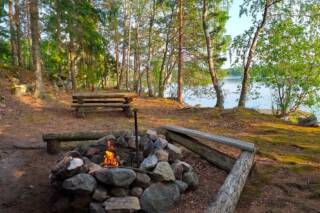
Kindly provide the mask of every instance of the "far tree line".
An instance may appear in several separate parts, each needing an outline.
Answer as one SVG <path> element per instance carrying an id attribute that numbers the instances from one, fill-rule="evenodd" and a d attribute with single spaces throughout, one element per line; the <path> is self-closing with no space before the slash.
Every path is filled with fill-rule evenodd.
<path id="1" fill-rule="evenodd" d="M 320 71 L 320 3 L 316 0 L 243 0 L 239 12 L 240 16 L 248 16 L 252 18 L 252 25 L 242 34 L 233 39 L 226 33 L 226 24 L 229 18 L 229 12 L 232 1 L 228 0 L 78 0 L 0 0 L 3 9 L 0 14 L 0 63 L 32 70 L 35 75 L 35 97 L 45 96 L 42 79 L 44 74 L 57 84 L 62 81 L 70 81 L 74 91 L 84 88 L 97 89 L 111 87 L 123 90 L 134 91 L 139 94 L 145 93 L 151 96 L 164 97 L 166 86 L 175 85 L 177 101 L 183 102 L 183 88 L 194 85 L 204 85 L 211 84 L 216 98 L 216 107 L 223 108 L 225 96 L 222 89 L 222 81 L 226 71 L 222 67 L 229 56 L 235 68 L 231 69 L 232 74 L 236 69 L 242 77 L 238 107 L 244 107 L 249 95 L 252 81 L 260 81 L 274 89 L 275 112 L 283 116 L 295 111 L 302 105 L 319 105 Z"/>

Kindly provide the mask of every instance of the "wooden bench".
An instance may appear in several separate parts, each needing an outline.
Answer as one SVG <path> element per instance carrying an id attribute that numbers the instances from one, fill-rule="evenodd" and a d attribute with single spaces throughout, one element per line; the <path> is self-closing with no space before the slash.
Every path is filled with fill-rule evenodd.
<path id="1" fill-rule="evenodd" d="M 100 109 L 122 109 L 128 117 L 132 116 L 132 113 L 130 104 L 136 96 L 136 94 L 132 93 L 107 93 L 99 92 L 97 93 L 77 93 L 72 95 L 72 103 L 71 107 L 74 108 L 77 117 L 85 117 L 85 113 L 91 111 L 96 111 Z"/>

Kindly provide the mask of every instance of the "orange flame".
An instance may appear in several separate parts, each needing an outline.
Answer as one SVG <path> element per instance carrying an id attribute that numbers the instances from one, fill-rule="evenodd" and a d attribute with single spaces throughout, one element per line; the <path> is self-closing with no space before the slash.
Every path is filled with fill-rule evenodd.
<path id="1" fill-rule="evenodd" d="M 106 149 L 104 157 L 104 161 L 103 165 L 106 167 L 115 167 L 119 166 L 119 162 L 116 156 L 115 152 L 115 148 L 113 144 L 109 139 L 106 144 Z"/>

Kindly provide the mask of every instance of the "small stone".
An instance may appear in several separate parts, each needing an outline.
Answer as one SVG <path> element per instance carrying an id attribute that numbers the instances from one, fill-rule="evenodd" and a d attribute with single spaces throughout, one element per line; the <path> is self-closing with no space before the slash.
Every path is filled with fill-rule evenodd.
<path id="1" fill-rule="evenodd" d="M 167 162 L 159 162 L 156 167 L 153 171 L 153 173 L 157 174 L 161 176 L 163 180 L 168 181 L 174 181 L 175 179 L 174 173 L 173 172 L 171 168 L 169 163 Z"/>
<path id="2" fill-rule="evenodd" d="M 166 148 L 167 144 L 168 146 L 168 142 L 167 140 L 162 138 L 158 138 L 154 143 L 154 145 L 155 149 L 162 149 Z"/>
<path id="3" fill-rule="evenodd" d="M 179 187 L 180 194 L 181 193 L 182 193 L 186 191 L 188 187 L 188 184 L 180 180 L 177 180 L 173 182 Z"/>
<path id="4" fill-rule="evenodd" d="M 98 186 L 95 190 L 92 197 L 94 200 L 102 202 L 103 201 L 110 197 L 106 188 L 101 186 Z"/>
<path id="5" fill-rule="evenodd" d="M 136 137 L 135 136 L 131 136 L 128 141 L 128 147 L 134 149 L 136 149 Z M 138 145 L 139 147 L 140 136 L 138 136 Z"/>
<path id="6" fill-rule="evenodd" d="M 174 173 L 176 179 L 180 180 L 182 179 L 183 171 L 184 173 L 184 168 L 181 162 L 176 162 L 172 164 L 171 163 L 171 167 Z"/>
<path id="7" fill-rule="evenodd" d="M 117 139 L 116 144 L 118 144 L 119 146 L 126 147 L 124 148 L 128 147 L 128 144 L 125 138 L 125 136 L 121 136 Z"/>
<path id="8" fill-rule="evenodd" d="M 77 169 L 83 166 L 84 164 L 83 160 L 79 158 L 73 158 L 69 163 L 69 167 L 68 165 L 67 170 L 69 170 L 69 171 Z"/>
<path id="9" fill-rule="evenodd" d="M 93 156 L 92 155 L 91 161 L 97 164 L 101 164 L 99 163 L 103 162 L 104 159 L 103 154 L 97 154 Z"/>
<path id="10" fill-rule="evenodd" d="M 100 181 L 108 185 L 112 185 L 122 187 L 129 186 L 136 178 L 136 174 L 133 170 L 124 168 L 104 168 L 95 172 L 95 177 Z"/>
<path id="11" fill-rule="evenodd" d="M 188 187 L 193 189 L 197 187 L 199 184 L 199 180 L 198 176 L 195 172 L 191 171 L 190 172 L 186 172 L 183 174 L 182 181 L 188 184 Z"/>
<path id="12" fill-rule="evenodd" d="M 148 129 L 146 133 L 150 138 L 151 139 L 154 141 L 158 139 L 157 132 L 154 130 Z"/>
<path id="13" fill-rule="evenodd" d="M 143 149 L 142 147 L 144 157 L 146 157 L 152 154 L 153 153 L 155 148 L 154 149 L 154 145 L 152 141 L 151 140 L 143 146 Z"/>
<path id="14" fill-rule="evenodd" d="M 178 147 L 170 143 L 168 143 L 167 148 L 169 155 L 169 159 L 172 163 L 173 162 L 178 159 L 181 159 L 182 157 L 182 150 Z"/>
<path id="15" fill-rule="evenodd" d="M 100 145 L 106 145 L 107 141 L 110 140 L 113 142 L 117 141 L 116 140 L 115 136 L 112 134 L 108 134 L 110 135 L 107 135 L 103 137 L 98 140 L 97 139 L 97 144 Z"/>
<path id="16" fill-rule="evenodd" d="M 115 196 L 116 197 L 124 197 L 128 195 L 128 189 L 121 187 L 113 187 L 110 191 L 111 195 Z"/>
<path id="17" fill-rule="evenodd" d="M 136 179 L 134 183 L 135 186 L 146 188 L 147 187 L 151 184 L 151 178 L 146 174 L 137 172 L 136 175 Z"/>
<path id="18" fill-rule="evenodd" d="M 139 199 L 136 197 L 130 196 L 126 196 L 128 197 L 112 197 L 106 200 L 103 204 L 103 207 L 104 205 L 106 211 L 111 210 L 139 210 L 141 209 Z"/>
<path id="19" fill-rule="evenodd" d="M 85 157 L 83 157 L 85 163 L 85 167 L 89 174 L 94 174 L 95 171 L 102 169 L 103 168 L 99 165 L 95 163 L 94 163 L 87 158 Z"/>
<path id="20" fill-rule="evenodd" d="M 180 195 L 179 189 L 177 185 L 173 183 L 169 183 L 165 184 L 161 183 L 156 183 L 154 184 L 153 184 L 144 191 L 142 195 L 140 200 L 141 202 L 141 206 L 144 211 L 152 213 L 165 212 L 169 212 L 170 208 L 172 208 L 173 207 L 175 202 L 179 199 Z"/>
<path id="21" fill-rule="evenodd" d="M 106 213 L 105 209 L 104 209 L 102 204 L 100 203 L 99 203 L 94 202 L 90 203 L 90 213 Z"/>
<path id="22" fill-rule="evenodd" d="M 131 195 L 133 196 L 140 197 L 141 196 L 143 192 L 143 188 L 139 187 L 133 187 L 130 192 Z"/>
<path id="23" fill-rule="evenodd" d="M 96 154 L 99 154 L 100 150 L 99 148 L 95 147 L 89 147 L 86 153 L 86 156 L 91 157 Z"/>
<path id="24" fill-rule="evenodd" d="M 169 157 L 169 156 L 168 152 L 162 149 L 159 149 L 155 151 L 155 155 L 157 156 L 159 162 L 160 161 L 168 161 Z"/>
<path id="25" fill-rule="evenodd" d="M 146 170 L 150 170 L 154 168 L 157 164 L 158 163 L 158 159 L 157 159 L 156 155 L 152 154 L 154 155 L 149 155 L 148 157 L 144 159 L 140 165 L 140 169 Z"/>
<path id="26" fill-rule="evenodd" d="M 93 192 L 95 188 L 97 183 L 95 179 L 95 178 L 88 174 L 78 174 L 74 176 L 65 180 L 64 181 L 62 185 L 64 189 L 75 192 L 82 192 L 89 193 Z"/>

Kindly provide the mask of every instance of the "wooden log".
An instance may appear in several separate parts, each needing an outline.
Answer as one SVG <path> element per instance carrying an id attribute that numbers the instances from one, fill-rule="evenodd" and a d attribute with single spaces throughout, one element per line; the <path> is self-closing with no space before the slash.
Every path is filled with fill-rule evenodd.
<path id="1" fill-rule="evenodd" d="M 61 149 L 60 142 L 59 140 L 48 140 L 46 141 L 47 143 L 47 152 L 50 154 L 56 154 L 60 152 L 60 147 Z"/>
<path id="2" fill-rule="evenodd" d="M 166 135 L 168 139 L 172 140 L 177 143 L 181 145 L 198 154 L 208 161 L 212 163 L 218 167 L 224 170 L 229 171 L 231 170 L 235 162 L 235 159 L 221 152 L 201 143 L 197 140 L 193 138 L 168 131 L 167 131 Z"/>
<path id="3" fill-rule="evenodd" d="M 171 125 L 168 125 L 160 127 L 168 130 L 178 133 L 187 135 L 192 137 L 196 137 L 200 138 L 219 143 L 232 146 L 240 149 L 245 151 L 254 152 L 255 148 L 254 144 L 243 141 L 237 139 L 229 138 L 222 136 L 214 135 L 199 131 L 185 128 Z"/>
<path id="4" fill-rule="evenodd" d="M 244 186 L 254 161 L 254 153 L 252 152 L 243 151 L 229 174 L 226 179 L 224 183 L 219 190 L 213 203 L 211 203 L 205 212 L 208 213 L 232 213 L 235 211 L 237 203 L 239 199 Z"/>
<path id="5" fill-rule="evenodd" d="M 78 93 L 71 96 L 74 98 L 84 98 L 88 99 L 103 98 L 122 98 L 131 97 L 133 98 L 138 96 L 134 93 Z"/>
<path id="6" fill-rule="evenodd" d="M 82 99 L 82 103 L 125 103 L 127 102 L 123 99 Z M 74 103 L 79 103 L 77 99 L 75 99 L 71 102 Z"/>
<path id="7" fill-rule="evenodd" d="M 53 133 L 43 134 L 43 136 L 42 137 L 44 142 L 51 141 L 51 140 L 58 141 L 81 141 L 96 140 L 101 138 L 109 134 L 112 134 L 116 136 L 116 137 L 120 135 L 121 133 L 121 131 L 113 131 L 115 132 L 109 131 L 108 132 L 102 131 L 89 131 L 85 132 L 81 132 L 61 133 Z"/>

